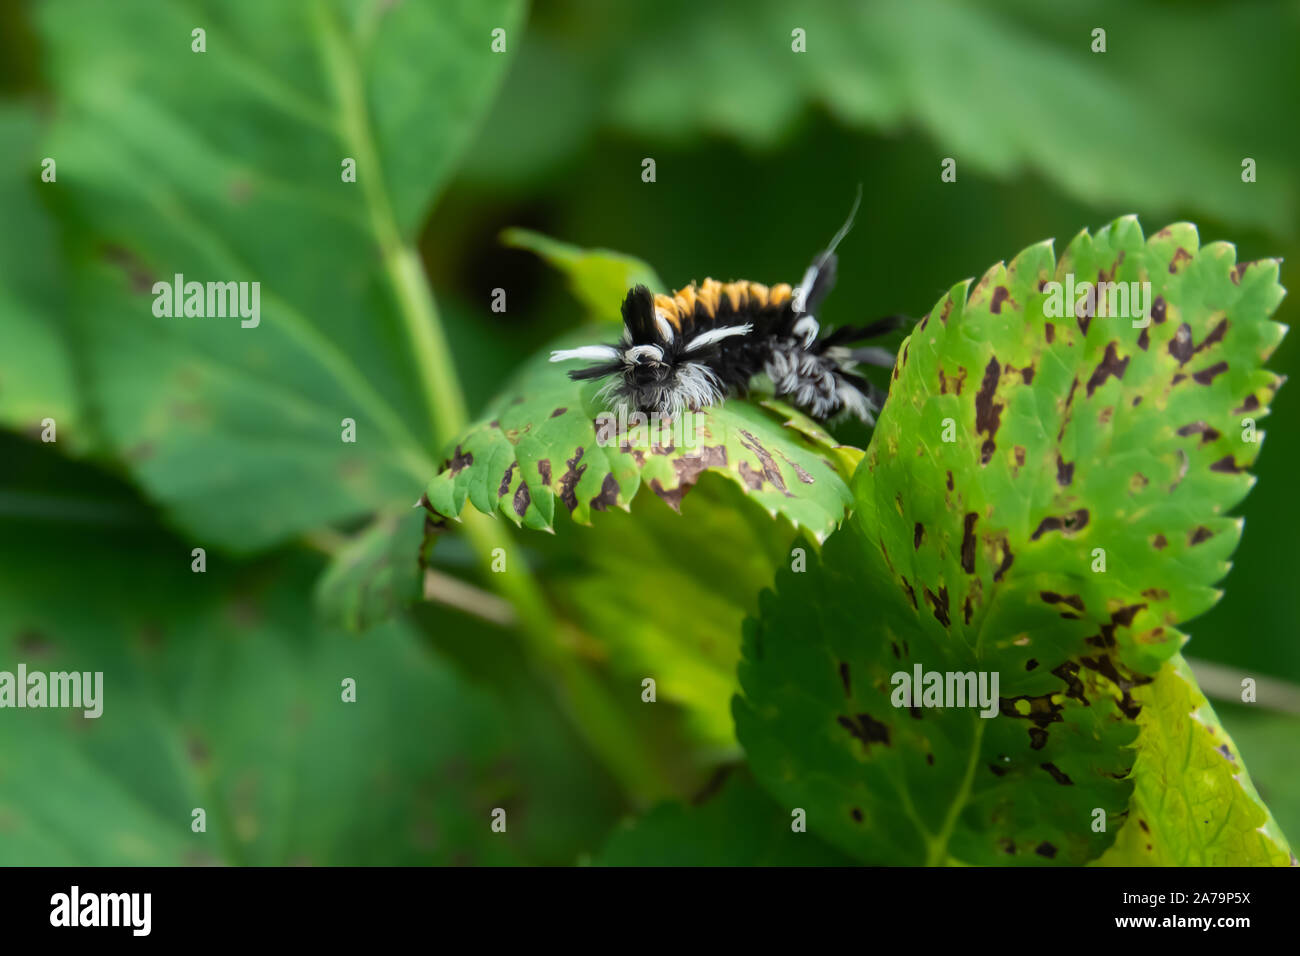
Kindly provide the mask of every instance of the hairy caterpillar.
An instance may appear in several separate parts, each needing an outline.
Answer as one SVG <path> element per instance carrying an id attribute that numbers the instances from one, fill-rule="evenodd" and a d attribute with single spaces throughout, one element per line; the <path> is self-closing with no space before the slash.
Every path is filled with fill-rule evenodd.
<path id="1" fill-rule="evenodd" d="M 609 378 L 599 394 L 604 400 L 631 405 L 636 410 L 672 417 L 723 401 L 729 393 L 745 394 L 756 376 L 766 373 L 777 395 L 817 420 L 826 420 L 847 412 L 872 425 L 884 395 L 856 371 L 858 363 L 890 367 L 894 356 L 883 348 L 849 348 L 850 344 L 876 337 L 904 324 L 902 316 L 890 316 L 865 326 L 840 328 L 823 337 L 814 313 L 834 285 L 836 270 L 835 249 L 850 229 L 860 201 L 860 191 L 848 218 L 827 248 L 809 265 L 797 290 L 783 283 L 771 287 L 746 280 L 722 283 L 709 278 L 668 295 L 651 293 L 644 285 L 631 288 L 622 305 L 624 332 L 620 343 L 552 351 L 551 361 L 584 360 L 596 363 L 568 374 L 576 380 Z"/>

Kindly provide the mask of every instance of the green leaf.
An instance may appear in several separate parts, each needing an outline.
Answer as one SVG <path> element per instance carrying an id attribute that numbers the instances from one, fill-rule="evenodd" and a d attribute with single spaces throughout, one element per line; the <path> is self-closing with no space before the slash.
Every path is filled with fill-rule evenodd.
<path id="1" fill-rule="evenodd" d="M 609 250 L 580 248 L 526 229 L 512 228 L 504 231 L 501 238 L 504 245 L 531 251 L 565 274 L 573 294 L 590 317 L 621 323 L 620 307 L 629 289 L 636 285 L 644 285 L 653 292 L 667 292 L 666 288 L 651 268 L 639 259 Z"/>
<path id="2" fill-rule="evenodd" d="M 1251 774 L 1259 795 L 1276 818 L 1284 833 L 1300 833 L 1300 778 L 1294 771 L 1294 742 L 1300 730 L 1300 714 L 1271 711 L 1254 704 L 1220 702 L 1215 704 L 1215 711 L 1231 735 L 1243 758 L 1251 768 Z"/>
<path id="3" fill-rule="evenodd" d="M 103 672 L 102 716 L 89 719 L 70 709 L 5 709 L 0 732 L 0 865 L 365 865 L 567 863 L 597 846 L 618 808 L 609 782 L 563 730 L 562 718 L 522 690 L 500 697 L 463 681 L 404 618 L 374 628 L 364 641 L 314 620 L 309 598 L 319 565 L 293 556 L 233 568 L 210 550 L 205 573 L 192 573 L 190 547 L 152 527 L 148 510 L 104 472 L 62 465 L 49 449 L 3 437 L 0 452 L 9 465 L 0 495 L 0 655 L 5 670 Z M 475 622 L 425 607 L 422 624 L 435 631 L 451 629 L 479 643 L 502 636 L 474 630 Z M 508 810 L 508 833 L 491 832 L 491 813 L 496 806 Z M 341 681 L 356 680 L 356 703 L 342 701 Z M 206 810 L 206 833 L 191 830 L 193 809 Z M 69 577 L 70 560 L 88 572 Z M 583 779 L 582 794 L 562 783 Z"/>
<path id="4" fill-rule="evenodd" d="M 512 849 L 485 838 L 491 809 L 514 791 L 495 763 L 510 750 L 508 733 L 488 697 L 460 685 L 452 673 L 422 651 L 409 627 L 387 624 L 363 644 L 340 632 L 312 627 L 308 595 L 314 567 L 264 567 L 243 575 L 190 573 L 188 551 L 173 544 L 172 554 L 132 549 L 127 557 L 103 534 L 78 535 L 77 551 L 96 572 L 79 580 L 75 605 L 65 602 L 66 577 L 57 573 L 60 552 L 44 546 L 34 554 L 9 541 L 4 553 L 25 558 L 6 562 L 1 586 L 0 645 L 8 662 L 26 662 L 28 670 L 103 672 L 103 715 L 95 720 L 64 709 L 9 711 L 0 726 L 0 813 L 8 834 L 0 849 L 5 865 L 360 864 L 507 862 L 517 859 Z M 341 702 L 341 680 L 357 680 L 357 704 Z M 193 808 L 206 810 L 206 833 L 191 832 Z M 165 583 L 165 590 L 138 591 L 141 580 Z M 441 728 L 433 735 L 411 735 L 411 726 Z M 149 600 L 126 600 L 133 589 Z"/>
<path id="5" fill-rule="evenodd" d="M 790 144 L 808 115 L 824 110 L 841 126 L 894 137 L 900 129 L 920 129 L 963 171 L 1009 178 L 1031 171 L 1076 199 L 1111 206 L 1195 209 L 1225 221 L 1263 226 L 1286 234 L 1300 182 L 1289 156 L 1291 125 L 1271 119 L 1284 114 L 1292 78 L 1283 65 L 1296 38 L 1295 23 L 1275 5 L 1236 5 L 1197 7 L 1174 19 L 1157 4 L 1107 3 L 1075 11 L 1030 3 L 963 4 L 940 0 L 886 0 L 847 7 L 831 0 L 801 4 L 796 18 L 783 0 L 721 5 L 672 0 L 608 15 L 599 0 L 575 0 L 568 15 L 538 21 L 467 169 L 494 182 L 550 176 L 603 129 L 662 145 L 694 145 L 723 136 L 760 149 Z M 1131 37 L 1169 36 L 1171 47 L 1189 51 L 1186 61 L 1159 61 Z M 1262 170 L 1256 183 L 1242 184 L 1243 140 Z M 1100 26 L 1109 33 L 1106 53 L 1092 52 L 1092 30 Z M 571 25 L 584 23 L 584 46 L 574 49 Z M 794 52 L 795 28 L 803 31 L 806 53 Z M 645 50 L 673 50 L 672 56 L 646 57 Z M 1191 88 L 1187 63 L 1195 63 L 1197 83 Z M 1261 68 L 1261 57 L 1279 65 Z"/>
<path id="6" fill-rule="evenodd" d="M 57 0 L 38 11 L 61 108 L 47 150 L 60 160 L 58 190 L 83 227 L 73 309 L 107 438 L 143 486 L 196 538 L 240 551 L 263 548 L 323 524 L 369 513 L 379 504 L 413 501 L 434 467 L 428 450 L 449 403 L 429 400 L 440 388 L 427 363 L 411 354 L 412 339 L 439 352 L 433 309 L 413 240 L 504 70 L 508 57 L 491 52 L 491 29 L 517 30 L 524 7 L 519 0 L 354 5 L 333 0 L 286 4 L 207 2 L 161 8 L 145 0 L 115 3 Z M 194 282 L 260 282 L 260 324 L 244 329 L 239 318 L 154 317 L 152 287 L 178 274 Z M 191 52 L 191 29 L 206 28 L 206 53 Z M 357 442 L 341 442 L 342 421 L 356 421 Z M 341 178 L 347 159 L 356 160 L 356 183 Z"/>
<path id="7" fill-rule="evenodd" d="M 736 726 L 760 780 L 785 801 L 808 806 L 812 829 L 870 862 L 1079 863 L 1095 858 L 1110 844 L 1134 786 L 1148 787 L 1142 760 L 1171 722 L 1139 719 L 1148 709 L 1181 708 L 1179 687 L 1160 670 L 1186 640 L 1175 626 L 1211 606 L 1241 526 L 1225 514 L 1246 494 L 1259 444 L 1241 417 L 1261 418 L 1280 380 L 1261 367 L 1285 331 L 1268 318 L 1282 297 L 1275 260 L 1237 265 L 1231 245 L 1200 246 L 1193 226 L 1175 224 L 1145 241 L 1135 220 L 1125 217 L 1096 235 L 1078 235 L 1058 264 L 1048 243 L 1030 247 L 1008 266 L 996 265 L 975 285 L 960 283 L 923 318 L 901 350 L 890 395 L 854 485 L 854 524 L 830 541 L 823 560 L 804 577 L 785 571 L 746 639 Z M 987 721 L 966 708 L 900 710 L 890 701 L 893 674 L 925 671 L 998 673 L 1000 713 Z M 1046 317 L 1051 282 L 1082 281 L 1151 282 L 1150 325 L 1102 313 Z M 1248 787 L 1191 776 L 1182 784 L 1198 798 L 1234 815 Z M 1232 843 L 1216 850 L 1212 831 L 1198 852 L 1233 856 Z M 1093 809 L 1104 809 L 1110 825 L 1103 834 L 1091 830 Z"/>
<path id="8" fill-rule="evenodd" d="M 720 793 L 705 793 L 690 806 L 674 803 L 660 804 L 642 817 L 625 822 L 611 837 L 593 864 L 601 866 L 844 866 L 852 862 L 809 833 L 792 831 L 793 816 L 771 802 L 746 773 L 732 773 L 721 785 Z"/>
<path id="9" fill-rule="evenodd" d="M 545 580 L 558 608 L 601 646 L 626 693 L 640 695 L 644 678 L 655 679 L 657 708 L 672 704 L 684 707 L 693 739 L 715 753 L 737 751 L 729 702 L 735 692 L 741 625 L 746 615 L 757 612 L 757 593 L 771 581 L 776 566 L 792 561 L 789 530 L 748 506 L 743 491 L 720 477 L 705 475 L 683 503 L 680 516 L 647 500 L 635 501 L 631 514 L 615 509 L 587 528 L 561 523 L 554 534 L 530 538 L 530 562 Z M 652 491 L 641 489 L 641 499 L 652 498 Z"/>
<path id="10" fill-rule="evenodd" d="M 1137 720 L 1141 729 L 1140 747 L 1133 773 L 1136 787 L 1127 818 L 1114 844 L 1098 862 L 1102 865 L 1214 866 L 1231 865 L 1289 865 L 1293 859 L 1282 831 L 1257 793 L 1238 748 L 1199 689 L 1189 667 L 1179 654 L 1163 666 L 1154 683 L 1135 689 L 1133 698 L 1143 708 Z M 1290 734 L 1294 734 L 1294 719 L 1290 720 Z"/>

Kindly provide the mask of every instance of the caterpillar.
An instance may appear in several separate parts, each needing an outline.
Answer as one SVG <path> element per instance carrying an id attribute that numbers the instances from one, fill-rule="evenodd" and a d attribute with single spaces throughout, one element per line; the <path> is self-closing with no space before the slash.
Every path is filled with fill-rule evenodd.
<path id="1" fill-rule="evenodd" d="M 685 410 L 696 411 L 721 402 L 730 394 L 746 395 L 757 375 L 767 374 L 775 394 L 819 422 L 848 413 L 871 425 L 883 402 L 884 393 L 856 371 L 859 363 L 890 368 L 894 355 L 883 348 L 850 346 L 900 327 L 906 319 L 895 314 L 864 326 L 845 326 L 823 337 L 815 313 L 835 283 L 837 261 L 835 249 L 851 228 L 861 198 L 860 189 L 849 216 L 826 249 L 813 260 L 796 289 L 786 284 L 769 286 L 746 280 L 723 283 L 710 278 L 667 294 L 654 294 L 642 284 L 629 289 L 621 309 L 624 326 L 621 342 L 552 351 L 550 362 L 581 360 L 596 363 L 568 373 L 573 380 L 609 379 L 598 394 L 603 401 L 630 404 L 634 409 L 672 419 Z"/>

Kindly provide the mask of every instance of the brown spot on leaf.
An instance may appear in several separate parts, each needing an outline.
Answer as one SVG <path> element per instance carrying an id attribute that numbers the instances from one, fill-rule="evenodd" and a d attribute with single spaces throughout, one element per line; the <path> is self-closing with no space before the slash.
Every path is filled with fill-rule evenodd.
<path id="1" fill-rule="evenodd" d="M 763 484 L 763 476 L 762 472 L 751 467 L 747 462 L 742 460 L 739 464 L 738 471 L 741 478 L 745 485 L 752 491 L 760 490 Z"/>
<path id="2" fill-rule="evenodd" d="M 1182 437 L 1186 437 L 1196 434 L 1201 434 L 1201 444 L 1209 443 L 1218 439 L 1222 435 L 1217 430 L 1203 421 L 1197 421 L 1184 426 L 1177 430 L 1177 434 Z"/>
<path id="3" fill-rule="evenodd" d="M 1073 481 L 1074 467 L 1074 463 L 1066 463 L 1058 451 L 1057 458 L 1057 481 L 1060 486 L 1067 486 Z"/>
<path id="4" fill-rule="evenodd" d="M 540 459 L 537 464 L 539 475 L 544 484 L 551 485 L 552 475 L 551 463 L 549 459 Z"/>
<path id="5" fill-rule="evenodd" d="M 940 390 L 940 394 L 946 394 L 950 393 L 960 395 L 967 377 L 968 371 L 965 367 L 960 367 L 957 374 L 952 377 L 946 376 L 942 368 L 939 369 Z"/>
<path id="6" fill-rule="evenodd" d="M 744 429 L 740 429 L 741 444 L 756 455 L 762 468 L 764 476 L 777 490 L 783 493 L 788 497 L 793 497 L 787 490 L 784 480 L 771 455 L 757 438 Z"/>
<path id="7" fill-rule="evenodd" d="M 1085 528 L 1089 521 L 1089 511 L 1082 508 L 1061 516 L 1050 516 L 1043 519 L 1031 536 L 1031 540 L 1037 540 L 1043 535 L 1051 532 L 1060 531 L 1071 534 Z"/>
<path id="8" fill-rule="evenodd" d="M 590 505 L 593 510 L 602 511 L 616 504 L 619 491 L 618 483 L 611 472 L 603 478 L 600 492 L 590 500 Z"/>
<path id="9" fill-rule="evenodd" d="M 1223 473 L 1241 473 L 1244 469 L 1238 465 L 1232 455 L 1228 455 L 1216 461 L 1209 466 L 1211 471 Z"/>
<path id="10" fill-rule="evenodd" d="M 964 571 L 969 574 L 974 574 L 976 541 L 974 530 L 978 519 L 978 513 L 970 512 L 964 516 L 964 528 L 960 555 L 961 565 Z"/>
<path id="11" fill-rule="evenodd" d="M 1182 323 L 1176 331 L 1168 346 L 1169 352 L 1182 366 L 1195 355 L 1196 349 L 1194 345 L 1191 327 L 1186 323 Z"/>
<path id="12" fill-rule="evenodd" d="M 1076 699 L 1087 707 L 1089 703 L 1084 693 L 1084 686 L 1077 676 L 1079 669 L 1079 665 L 1073 661 L 1067 660 L 1051 671 L 1051 673 L 1066 684 L 1066 697 Z"/>
<path id="13" fill-rule="evenodd" d="M 1009 540 L 1004 536 L 998 539 L 998 543 L 1001 547 L 1002 551 L 1002 559 L 998 567 L 995 571 L 993 577 L 994 583 L 999 582 L 1012 565 L 1014 560 L 1014 555 L 1011 550 L 1009 544 Z"/>
<path id="14" fill-rule="evenodd" d="M 1045 730 L 1051 723 L 1063 721 L 1062 711 L 1065 706 L 1056 702 L 1052 693 L 1035 696 L 1027 695 L 1011 698 L 999 697 L 999 711 L 1005 717 L 1030 721 L 1037 727 Z M 1020 701 L 1025 701 L 1028 705 L 1028 712 L 1022 714 L 1015 704 Z"/>
<path id="15" fill-rule="evenodd" d="M 453 456 L 447 464 L 447 469 L 453 477 L 466 467 L 473 464 L 474 459 L 472 453 L 463 453 L 460 445 L 457 445 Z"/>
<path id="16" fill-rule="evenodd" d="M 1077 389 L 1079 383 L 1077 375 L 1073 377 L 1070 389 L 1063 409 L 1061 425 L 1058 430 L 1057 440 L 1058 444 L 1062 439 L 1065 430 L 1070 421 L 1072 405 Z"/>
<path id="17" fill-rule="evenodd" d="M 1157 296 L 1153 302 L 1150 311 L 1151 320 L 1158 324 L 1163 324 L 1167 318 L 1167 305 L 1162 296 Z"/>
<path id="18" fill-rule="evenodd" d="M 993 315 L 1000 314 L 1002 303 L 1010 298 L 1009 290 L 1005 287 L 999 286 L 994 289 L 990 309 Z M 1011 305 L 1015 305 L 1014 300 Z"/>
<path id="19" fill-rule="evenodd" d="M 914 524 L 914 550 L 919 549 L 924 537 L 924 528 L 922 523 L 918 522 Z"/>
<path id="20" fill-rule="evenodd" d="M 1204 526 L 1198 526 L 1188 532 L 1188 546 L 1194 546 L 1207 540 L 1213 536 L 1213 532 Z"/>
<path id="21" fill-rule="evenodd" d="M 1210 385 L 1214 378 L 1228 370 L 1229 366 L 1226 361 L 1221 361 L 1207 368 L 1195 373 L 1192 377 L 1199 385 Z"/>
<path id="22" fill-rule="evenodd" d="M 940 587 L 938 595 L 934 594 L 928 587 L 924 589 L 925 598 L 932 604 L 934 616 L 945 628 L 950 627 L 949 604 L 949 595 L 946 587 Z"/>
<path id="23" fill-rule="evenodd" d="M 580 446 L 576 448 L 574 456 L 567 460 L 567 470 L 560 480 L 560 498 L 571 513 L 575 510 L 578 504 L 576 493 L 576 487 L 588 467 L 586 463 L 579 464 L 584 452 L 584 448 Z"/>
<path id="24" fill-rule="evenodd" d="M 814 477 L 797 463 L 793 461 L 778 449 L 777 453 L 794 471 L 799 481 L 805 484 L 811 484 L 815 483 Z"/>
<path id="25" fill-rule="evenodd" d="M 530 492 L 526 483 L 522 481 L 517 489 L 513 498 L 513 507 L 517 515 L 522 518 L 525 514 L 531 502 Z"/>
<path id="26" fill-rule="evenodd" d="M 1042 769 L 1046 770 L 1058 784 L 1065 785 L 1074 785 L 1070 777 L 1058 768 L 1053 763 L 1049 762 L 1040 765 Z"/>
<path id="27" fill-rule="evenodd" d="M 1228 321 L 1222 318 L 1195 350 L 1198 353 L 1221 341 L 1225 338 L 1228 327 Z"/>
<path id="28" fill-rule="evenodd" d="M 865 713 L 859 713 L 854 719 L 843 715 L 837 716 L 837 722 L 848 730 L 852 736 L 858 739 L 862 742 L 864 749 L 869 750 L 871 743 L 880 743 L 889 747 L 890 740 L 888 727 Z"/>
<path id="29" fill-rule="evenodd" d="M 1001 412 L 1004 406 L 993 401 L 1001 369 L 996 357 L 991 357 L 986 367 L 980 389 L 975 398 L 976 420 L 976 433 L 984 433 L 988 436 L 982 448 L 982 464 L 986 464 L 991 459 L 994 448 L 994 438 L 999 427 Z"/>
<path id="30" fill-rule="evenodd" d="M 1050 591 L 1040 591 L 1040 599 L 1045 602 L 1051 604 L 1062 603 L 1074 608 L 1079 611 L 1085 611 L 1085 605 L 1080 595 L 1064 595 Z"/>
<path id="31" fill-rule="evenodd" d="M 1086 387 L 1087 396 L 1091 397 L 1094 391 L 1103 384 L 1108 377 L 1122 379 L 1130 360 L 1127 356 L 1121 360 L 1118 355 L 1116 342 L 1112 341 L 1107 344 L 1103 359 L 1094 371 L 1088 381 Z"/>
<path id="32" fill-rule="evenodd" d="M 498 498 L 504 496 L 508 491 L 512 481 L 513 475 L 517 462 L 512 461 L 507 468 L 500 483 L 498 491 Z"/>

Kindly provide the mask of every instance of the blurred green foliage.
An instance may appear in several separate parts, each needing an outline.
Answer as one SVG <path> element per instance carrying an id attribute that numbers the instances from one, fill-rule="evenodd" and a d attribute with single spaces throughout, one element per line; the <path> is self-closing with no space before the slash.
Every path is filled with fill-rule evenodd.
<path id="1" fill-rule="evenodd" d="M 1300 79 L 1300 10 L 1293 2 L 1209 3 L 1107 0 L 1084 8 L 1021 1 L 852 3 L 522 2 L 112 3 L 54 0 L 5 5 L 0 17 L 0 261 L 0 424 L 16 433 L 2 448 L 3 658 L 87 656 L 122 674 L 119 724 L 68 724 L 66 712 L 25 713 L 22 727 L 0 719 L 0 826 L 11 862 L 566 862 L 597 852 L 617 815 L 636 808 L 591 758 L 505 629 L 429 604 L 354 639 L 317 620 L 310 598 L 323 567 L 300 540 L 358 533 L 372 513 L 401 514 L 418 496 L 438 457 L 374 217 L 376 201 L 338 183 L 339 160 L 359 145 L 338 97 L 364 88 L 392 229 L 420 251 L 472 413 L 482 409 L 518 364 L 584 314 L 560 278 L 498 236 L 511 225 L 639 257 L 673 286 L 706 276 L 792 282 L 838 224 L 859 181 L 867 198 L 823 318 L 832 324 L 925 309 L 951 284 L 1030 242 L 1137 212 L 1148 223 L 1195 219 L 1203 241 L 1234 239 L 1241 261 L 1272 255 L 1299 262 L 1300 131 L 1287 120 Z M 566 622 L 564 642 L 627 698 L 646 752 L 671 765 L 675 792 L 694 795 L 718 759 L 734 759 L 718 716 L 691 707 L 733 681 L 739 625 L 783 542 L 775 525 L 752 529 L 741 558 L 707 533 L 705 482 L 696 529 L 647 496 L 604 528 L 559 527 L 555 540 L 518 542 Z M 1300 396 L 1279 392 L 1225 599 L 1189 626 L 1188 656 L 1300 683 L 1300 595 L 1290 563 L 1300 506 L 1287 478 L 1300 466 Z M 255 336 L 221 320 L 157 321 L 149 314 L 149 283 L 179 270 L 191 278 L 262 279 L 264 323 Z M 1283 745 L 1298 723 L 1261 702 L 1220 713 L 1284 830 L 1300 833 L 1300 799 Z M 652 592 L 613 602 L 636 584 L 641 554 L 681 555 L 672 584 L 684 597 L 668 611 Z M 691 689 L 646 718 L 635 675 L 660 659 Z M 462 537 L 448 534 L 431 552 L 436 571 L 490 588 Z M 684 818 L 715 811 L 657 810 L 639 826 L 687 842 Z M 337 677 L 346 668 L 361 680 L 357 719 L 338 716 Z M 718 847 L 674 862 L 756 861 L 764 854 Z M 330 67 L 331 36 L 355 50 L 355 76 Z M 194 584 L 187 556 L 198 541 L 209 545 L 210 576 Z M 189 834 L 189 809 L 207 801 L 209 838 Z M 493 843 L 486 811 L 508 808 L 511 829 Z M 43 417 L 59 419 L 58 446 L 34 441 Z M 607 863 L 647 853 L 614 835 Z M 40 157 L 58 157 L 59 184 L 39 183 Z M 357 418 L 362 444 L 337 441 L 342 417 Z M 385 565 L 382 533 L 353 557 Z M 208 54 L 190 53 L 190 29 L 207 24 Z M 1271 367 L 1291 373 L 1296 346 L 1284 341 Z M 507 28 L 508 54 L 490 54 L 488 30 Z M 958 182 L 940 183 L 940 160 L 958 158 Z M 1258 183 L 1241 183 L 1242 158 L 1258 160 Z M 807 30 L 807 53 L 790 52 L 792 29 Z M 1107 52 L 1090 53 L 1094 27 L 1107 29 Z M 492 289 L 508 290 L 507 312 L 490 310 Z M 846 427 L 838 437 L 864 447 L 870 433 Z M 657 182 L 640 181 L 645 156 L 657 160 Z M 83 815 L 88 793 L 99 795 L 99 816 Z M 714 800 L 741 801 L 732 782 Z"/>

